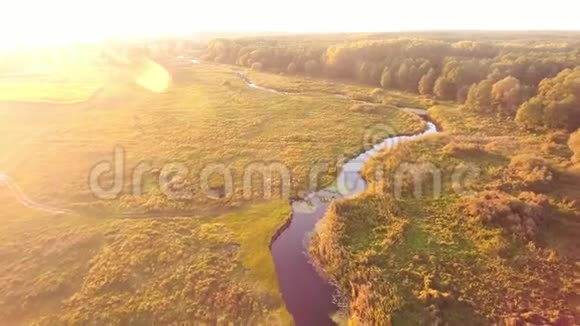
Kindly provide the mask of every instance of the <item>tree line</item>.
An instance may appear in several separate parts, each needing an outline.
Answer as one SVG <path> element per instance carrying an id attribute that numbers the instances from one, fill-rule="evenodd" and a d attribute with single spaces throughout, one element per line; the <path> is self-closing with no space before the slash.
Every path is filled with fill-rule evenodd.
<path id="1" fill-rule="evenodd" d="M 209 42 L 203 59 L 222 63 L 233 64 L 277 73 L 300 74 L 348 79 L 378 87 L 408 91 L 442 100 L 451 100 L 464 104 L 466 109 L 479 113 L 491 113 L 514 118 L 523 127 L 532 129 L 539 128 L 563 128 L 571 130 L 578 128 L 579 104 L 578 84 L 580 60 L 580 43 L 572 40 L 561 41 L 547 40 L 503 40 L 495 42 L 488 40 L 462 40 L 418 38 L 401 38 L 331 41 L 295 38 L 263 39 L 216 39 Z"/>

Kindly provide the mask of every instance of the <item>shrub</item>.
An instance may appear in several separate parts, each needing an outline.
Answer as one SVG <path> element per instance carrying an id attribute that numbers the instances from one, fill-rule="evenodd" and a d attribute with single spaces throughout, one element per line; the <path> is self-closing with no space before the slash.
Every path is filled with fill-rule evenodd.
<path id="1" fill-rule="evenodd" d="M 573 152 L 574 153 L 573 160 L 573 161 L 578 162 L 580 162 L 580 129 L 576 130 L 573 134 L 572 133 L 568 141 L 568 145 Z"/>
<path id="2" fill-rule="evenodd" d="M 349 96 L 354 100 L 357 101 L 359 101 L 372 103 L 376 103 L 376 99 L 372 95 L 356 93 L 354 93 Z"/>
<path id="3" fill-rule="evenodd" d="M 263 70 L 263 64 L 260 62 L 254 62 L 253 64 L 252 62 L 251 68 L 252 70 L 256 70 L 259 71 Z"/>
<path id="4" fill-rule="evenodd" d="M 366 104 L 357 104 L 353 105 L 350 109 L 351 111 L 356 112 L 371 114 L 376 114 L 388 109 L 390 109 L 390 107 L 385 105 L 372 104 L 368 104 L 364 103 Z"/>
<path id="5" fill-rule="evenodd" d="M 512 189 L 522 189 L 538 191 L 543 191 L 553 182 L 553 173 L 547 162 L 541 157 L 529 154 L 521 154 L 511 158 L 509 165 L 506 171 L 506 181 L 508 182 Z"/>
<path id="6" fill-rule="evenodd" d="M 384 94 L 384 92 L 383 90 L 379 88 L 376 88 L 371 91 L 370 96 L 371 96 L 377 100 L 380 101 L 380 100 Z"/>
<path id="7" fill-rule="evenodd" d="M 468 157 L 480 154 L 484 152 L 483 148 L 478 144 L 473 143 L 461 142 L 453 141 L 443 147 L 443 152 L 444 154 L 456 157 Z"/>
<path id="8" fill-rule="evenodd" d="M 531 240 L 537 237 L 540 227 L 545 222 L 546 212 L 549 205 L 548 200 L 546 196 L 530 192 L 523 192 L 516 198 L 504 192 L 493 191 L 489 191 L 480 194 L 467 200 L 463 208 L 464 213 L 471 218 L 487 225 L 499 226 L 510 233 L 524 239 Z"/>

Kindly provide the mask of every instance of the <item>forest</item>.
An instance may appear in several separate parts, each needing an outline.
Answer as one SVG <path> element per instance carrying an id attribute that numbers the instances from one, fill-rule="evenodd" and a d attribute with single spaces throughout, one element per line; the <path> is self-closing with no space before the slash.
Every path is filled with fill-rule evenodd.
<path id="1" fill-rule="evenodd" d="M 216 39 L 209 42 L 204 58 L 219 63 L 235 64 L 253 69 L 277 73 L 294 74 L 345 79 L 387 89 L 397 89 L 431 97 L 443 101 L 453 101 L 466 105 L 467 109 L 477 112 L 489 111 L 498 115 L 516 119 L 520 126 L 528 128 L 575 130 L 580 124 L 580 115 L 578 101 L 579 86 L 576 82 L 580 60 L 579 42 L 575 34 L 567 34 L 521 38 L 492 33 L 486 37 L 475 34 L 472 39 L 462 40 L 458 34 L 445 38 L 434 35 L 374 35 L 351 36 L 352 40 L 336 39 L 330 36 L 322 41 L 305 37 L 266 39 Z"/>

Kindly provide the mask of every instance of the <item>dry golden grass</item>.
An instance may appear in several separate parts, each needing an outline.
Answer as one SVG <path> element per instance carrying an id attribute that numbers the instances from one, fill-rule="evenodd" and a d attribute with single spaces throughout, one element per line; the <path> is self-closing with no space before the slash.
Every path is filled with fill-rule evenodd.
<path id="1" fill-rule="evenodd" d="M 540 153 L 547 136 L 528 134 L 510 128 L 510 123 L 502 125 L 493 117 L 472 116 L 452 107 L 440 106 L 429 111 L 446 132 L 442 135 L 431 136 L 379 154 L 366 165 L 363 173 L 369 183 L 369 190 L 357 197 L 338 203 L 336 207 L 348 207 L 348 210 L 331 209 L 315 237 L 310 250 L 320 265 L 339 286 L 347 298 L 350 321 L 356 324 L 422 325 L 426 324 L 477 325 L 504 322 L 520 322 L 574 324 L 575 263 L 580 255 L 574 243 L 580 234 L 577 210 L 571 206 L 569 197 L 580 190 L 578 184 L 572 186 L 569 174 L 562 177 L 560 169 L 569 158 L 564 152 L 552 152 L 541 160 L 530 154 Z M 395 200 L 394 176 L 402 164 L 427 164 L 431 164 L 442 176 L 440 197 L 433 198 L 434 187 L 431 174 L 427 173 L 419 179 L 423 187 L 421 196 L 416 197 L 414 179 L 402 183 L 402 198 Z M 530 181 L 549 180 L 553 187 L 533 189 L 541 193 L 525 192 Z M 382 220 L 380 224 L 393 229 L 394 234 L 365 221 Z M 384 178 L 376 179 L 376 170 L 384 171 Z M 509 193 L 499 191 L 504 186 Z M 458 178 L 452 176 L 459 171 Z M 377 206 L 381 202 L 390 204 Z"/>

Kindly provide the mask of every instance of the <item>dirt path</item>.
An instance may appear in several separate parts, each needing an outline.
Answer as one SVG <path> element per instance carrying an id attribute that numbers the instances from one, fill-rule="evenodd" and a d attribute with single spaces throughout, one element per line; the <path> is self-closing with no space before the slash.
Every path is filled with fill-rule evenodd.
<path id="1" fill-rule="evenodd" d="M 0 173 L 0 187 L 5 187 L 12 192 L 17 201 L 26 207 L 34 210 L 41 211 L 55 215 L 60 214 L 64 214 L 70 211 L 53 207 L 36 202 L 24 193 L 20 187 L 16 184 L 12 178 L 5 174 Z"/>

